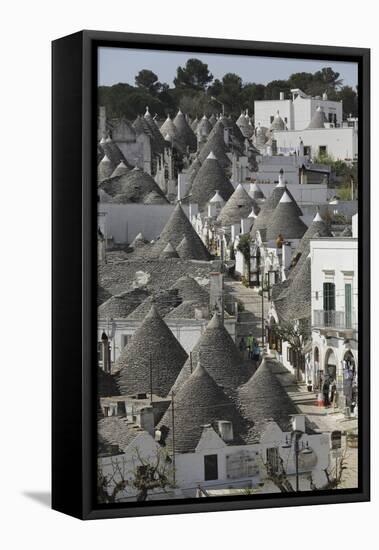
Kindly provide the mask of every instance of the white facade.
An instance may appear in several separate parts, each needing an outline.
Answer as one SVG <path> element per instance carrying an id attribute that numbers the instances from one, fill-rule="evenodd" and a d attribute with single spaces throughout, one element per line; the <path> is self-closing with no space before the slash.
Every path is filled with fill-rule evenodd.
<path id="1" fill-rule="evenodd" d="M 175 461 L 176 467 L 176 480 L 184 495 L 188 497 L 195 496 L 198 486 L 204 489 L 229 489 L 241 487 L 257 487 L 261 482 L 265 483 L 267 477 L 265 464 L 268 459 L 268 449 L 273 450 L 284 462 L 289 479 L 295 474 L 295 457 L 294 444 L 290 433 L 282 431 L 275 422 L 269 422 L 259 443 L 247 445 L 227 445 L 211 426 L 205 427 L 200 440 L 194 452 L 176 455 Z M 311 472 L 312 477 L 317 486 L 321 487 L 327 482 L 324 471 L 329 465 L 330 438 L 328 434 L 309 435 L 304 433 L 299 440 L 299 448 L 309 448 L 312 452 L 306 455 L 299 455 L 299 473 L 303 478 L 301 489 L 309 489 L 308 477 Z M 217 479 L 205 479 L 205 457 L 210 455 L 217 455 Z"/>
<path id="2" fill-rule="evenodd" d="M 299 149 L 299 144 L 302 139 L 305 152 L 312 158 L 318 157 L 320 153 L 329 155 L 335 160 L 341 160 L 347 162 L 351 162 L 358 159 L 358 132 L 357 128 L 351 127 L 325 127 L 299 130 L 283 131 L 273 130 L 273 136 L 277 143 L 277 147 L 278 153 L 286 155 L 296 153 Z"/>
<path id="3" fill-rule="evenodd" d="M 342 102 L 332 101 L 325 99 L 308 97 L 299 90 L 300 94 L 294 92 L 291 99 L 285 99 L 254 101 L 255 119 L 255 127 L 259 124 L 264 127 L 270 128 L 273 119 L 278 111 L 288 130 L 304 130 L 308 126 L 317 107 L 321 106 L 329 123 L 342 124 Z"/>
<path id="4" fill-rule="evenodd" d="M 339 238 L 312 239 L 310 246 L 312 287 L 312 358 L 309 371 L 312 382 L 318 388 L 326 377 L 336 381 L 339 396 L 338 405 L 342 408 L 351 401 L 351 384 L 356 385 L 358 380 L 358 238 Z"/>

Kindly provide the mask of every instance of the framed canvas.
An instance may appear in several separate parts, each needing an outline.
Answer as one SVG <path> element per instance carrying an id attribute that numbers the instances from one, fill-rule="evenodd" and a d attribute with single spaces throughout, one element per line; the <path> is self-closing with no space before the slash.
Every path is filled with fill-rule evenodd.
<path id="1" fill-rule="evenodd" d="M 370 254 L 370 53 L 368 49 L 84 31 L 53 41 L 53 392 L 52 413 L 53 509 L 87 519 L 369 501 L 370 454 Z"/>

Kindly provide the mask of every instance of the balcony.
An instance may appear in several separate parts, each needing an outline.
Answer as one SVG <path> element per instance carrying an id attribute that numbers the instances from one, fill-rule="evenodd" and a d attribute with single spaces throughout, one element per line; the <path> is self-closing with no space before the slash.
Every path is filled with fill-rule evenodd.
<path id="1" fill-rule="evenodd" d="M 313 327 L 323 329 L 337 331 L 348 331 L 357 330 L 357 326 L 354 313 L 348 313 L 344 311 L 326 310 L 313 310 Z"/>

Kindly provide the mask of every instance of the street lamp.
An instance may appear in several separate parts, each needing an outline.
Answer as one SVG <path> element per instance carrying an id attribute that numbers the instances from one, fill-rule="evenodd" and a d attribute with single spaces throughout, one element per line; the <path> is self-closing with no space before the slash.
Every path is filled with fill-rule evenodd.
<path id="1" fill-rule="evenodd" d="M 291 440 L 294 436 L 294 443 L 295 465 L 296 487 L 297 493 L 299 490 L 299 453 L 306 455 L 312 453 L 312 449 L 310 449 L 307 440 L 305 447 L 303 443 L 300 449 L 299 442 L 304 432 L 301 430 L 293 430 L 291 433 Z M 286 442 L 282 445 L 282 449 L 291 449 L 293 444 L 289 441 L 286 435 Z"/>
<path id="2" fill-rule="evenodd" d="M 225 105 L 215 97 L 213 96 L 211 96 L 211 100 L 215 101 L 216 102 L 221 105 L 222 109 L 222 113 L 224 117 L 225 115 Z"/>

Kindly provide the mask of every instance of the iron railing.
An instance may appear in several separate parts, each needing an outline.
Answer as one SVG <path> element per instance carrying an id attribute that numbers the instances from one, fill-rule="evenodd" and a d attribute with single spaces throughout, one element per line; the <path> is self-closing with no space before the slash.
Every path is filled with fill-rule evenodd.
<path id="1" fill-rule="evenodd" d="M 321 328 L 329 328 L 333 329 L 342 330 L 356 329 L 355 315 L 351 312 L 340 311 L 330 310 L 313 310 L 313 326 Z"/>

